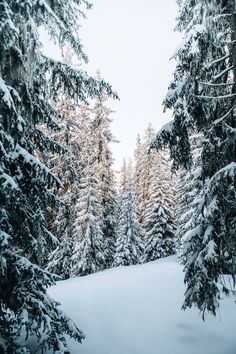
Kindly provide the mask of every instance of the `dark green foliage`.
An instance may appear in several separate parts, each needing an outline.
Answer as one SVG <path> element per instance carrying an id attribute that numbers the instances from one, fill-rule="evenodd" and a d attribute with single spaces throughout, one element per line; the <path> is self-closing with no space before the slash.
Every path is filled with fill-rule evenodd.
<path id="1" fill-rule="evenodd" d="M 184 39 L 174 56 L 178 59 L 174 77 L 164 103 L 165 107 L 174 109 L 174 121 L 162 129 L 152 147 L 160 148 L 164 145 L 169 145 L 175 168 L 183 166 L 189 169 L 192 164 L 192 160 L 189 148 L 189 136 L 194 131 L 203 133 L 203 144 L 201 158 L 201 165 L 202 199 L 199 205 L 198 216 L 196 213 L 194 223 L 196 227 L 185 235 L 185 280 L 187 287 L 184 308 L 196 305 L 202 312 L 209 311 L 215 315 L 219 302 L 219 298 L 222 290 L 229 294 L 231 292 L 227 285 L 222 285 L 222 275 L 228 273 L 235 279 L 236 235 L 236 215 L 235 211 L 236 197 L 235 177 L 236 173 L 236 119 L 235 115 L 236 103 L 236 41 L 236 17 L 235 2 L 231 0 L 192 1 L 184 0 L 178 2 L 180 7 L 178 29 L 184 32 Z"/>
<path id="2" fill-rule="evenodd" d="M 48 149 L 61 152 L 62 147 L 44 135 L 38 125 L 45 123 L 52 128 L 56 127 L 55 119 L 57 113 L 50 103 L 57 93 L 58 89 L 62 88 L 68 96 L 75 100 L 80 99 L 85 100 L 93 95 L 102 92 L 112 95 L 111 87 L 103 81 L 97 81 L 80 70 L 74 70 L 69 66 L 49 59 L 42 55 L 37 27 L 43 26 L 62 49 L 68 43 L 73 49 L 78 57 L 86 59 L 78 37 L 78 19 L 82 14 L 81 5 L 90 6 L 87 1 L 73 0 L 40 1 L 26 0 L 0 0 L 0 75 L 0 198 L 1 202 L 0 217 L 0 297 L 1 331 L 4 338 L 5 353 L 10 347 L 19 346 L 17 339 L 23 329 L 27 328 L 27 335 L 40 335 L 40 330 L 44 328 L 42 348 L 51 347 L 55 353 L 64 353 L 66 350 L 65 333 L 80 341 L 84 337 L 76 326 L 59 310 L 54 301 L 50 299 L 46 293 L 46 288 L 54 283 L 55 278 L 35 265 L 44 263 L 44 252 L 55 242 L 55 238 L 47 229 L 47 208 L 50 202 L 56 202 L 49 190 L 53 187 L 60 186 L 60 182 L 45 165 L 38 160 L 39 152 L 46 154 Z M 28 320 L 24 320 L 26 312 Z"/>

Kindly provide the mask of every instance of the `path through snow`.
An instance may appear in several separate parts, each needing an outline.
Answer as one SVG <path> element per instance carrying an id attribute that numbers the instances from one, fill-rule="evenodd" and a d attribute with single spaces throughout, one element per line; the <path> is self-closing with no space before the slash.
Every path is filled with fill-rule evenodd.
<path id="1" fill-rule="evenodd" d="M 86 335 L 86 339 L 82 345 L 70 340 L 70 349 L 73 354 L 236 354 L 236 305 L 232 299 L 225 299 L 222 303 L 218 318 L 208 317 L 204 323 L 196 310 L 180 311 L 183 300 L 184 289 L 182 268 L 176 261 L 175 256 L 142 265 L 115 268 L 84 277 L 74 278 L 59 282 L 48 291 L 55 299 L 59 300 L 67 314 L 76 322 Z"/>

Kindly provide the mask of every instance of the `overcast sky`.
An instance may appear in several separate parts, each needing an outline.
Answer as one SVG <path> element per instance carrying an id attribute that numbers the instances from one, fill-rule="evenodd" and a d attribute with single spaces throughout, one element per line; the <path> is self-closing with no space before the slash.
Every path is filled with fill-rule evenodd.
<path id="1" fill-rule="evenodd" d="M 177 6 L 174 0 L 93 0 L 94 6 L 87 14 L 87 18 L 82 24 L 80 35 L 85 51 L 89 58 L 89 64 L 84 67 L 89 73 L 94 75 L 99 67 L 105 80 L 109 82 L 119 94 L 120 101 L 110 102 L 112 107 L 116 112 L 113 116 L 114 121 L 112 127 L 114 135 L 120 140 L 120 144 L 114 144 L 113 149 L 115 161 L 115 168 L 119 167 L 124 157 L 132 156 L 135 145 L 136 137 L 138 133 L 142 134 L 150 121 L 157 130 L 172 117 L 170 112 L 163 114 L 162 101 L 166 93 L 174 67 L 174 61 L 169 60 L 181 38 L 179 33 L 174 32 L 175 20 L 177 13 Z"/>

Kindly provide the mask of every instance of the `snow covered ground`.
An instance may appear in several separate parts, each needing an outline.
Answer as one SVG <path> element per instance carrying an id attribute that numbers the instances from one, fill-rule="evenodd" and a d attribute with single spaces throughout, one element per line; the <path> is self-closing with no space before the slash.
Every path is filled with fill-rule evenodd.
<path id="1" fill-rule="evenodd" d="M 115 268 L 88 276 L 59 282 L 48 291 L 54 298 L 60 301 L 64 309 L 85 333 L 86 339 L 82 345 L 70 340 L 70 349 L 73 354 L 236 354 L 236 305 L 232 299 L 225 299 L 222 303 L 218 318 L 208 317 L 204 323 L 196 310 L 180 311 L 183 300 L 184 289 L 182 268 L 176 261 L 174 256 L 143 265 Z"/>

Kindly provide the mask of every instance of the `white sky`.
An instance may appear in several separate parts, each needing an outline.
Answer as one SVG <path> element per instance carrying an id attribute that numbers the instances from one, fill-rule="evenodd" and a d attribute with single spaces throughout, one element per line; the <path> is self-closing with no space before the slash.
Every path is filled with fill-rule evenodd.
<path id="1" fill-rule="evenodd" d="M 119 168 L 123 158 L 132 156 L 135 145 L 136 137 L 138 133 L 142 134 L 150 121 L 157 130 L 165 123 L 171 119 L 171 112 L 163 113 L 162 101 L 165 96 L 175 64 L 173 60 L 169 60 L 180 40 L 180 34 L 174 32 L 175 20 L 177 13 L 177 6 L 174 0 L 94 0 L 93 9 L 87 13 L 87 18 L 82 24 L 80 34 L 85 52 L 89 58 L 89 64 L 83 67 L 93 76 L 99 67 L 105 80 L 109 82 L 119 94 L 120 101 L 109 102 L 110 106 L 117 112 L 113 116 L 114 121 L 112 127 L 114 135 L 120 140 L 120 144 L 113 144 L 113 150 L 115 161 L 115 169 Z M 46 53 L 50 55 L 50 47 Z"/>

